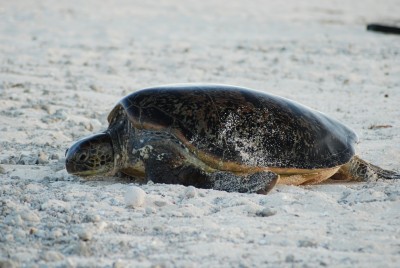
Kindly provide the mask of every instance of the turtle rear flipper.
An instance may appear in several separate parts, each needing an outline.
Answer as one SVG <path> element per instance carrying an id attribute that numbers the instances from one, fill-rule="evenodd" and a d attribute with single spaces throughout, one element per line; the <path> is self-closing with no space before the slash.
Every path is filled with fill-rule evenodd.
<path id="1" fill-rule="evenodd" d="M 355 155 L 348 163 L 341 167 L 338 173 L 334 175 L 333 179 L 345 179 L 355 181 L 362 181 L 366 182 L 381 179 L 391 180 L 394 179 L 400 179 L 400 174 L 393 171 L 386 170 L 374 165 L 369 163 Z"/>
<path id="2" fill-rule="evenodd" d="M 279 179 L 279 175 L 270 171 L 266 172 L 259 172 L 251 174 L 252 175 L 242 176 L 236 175 L 230 172 L 219 171 L 211 174 L 212 188 L 216 190 L 220 190 L 230 192 L 250 193 L 267 194 L 275 185 Z"/>

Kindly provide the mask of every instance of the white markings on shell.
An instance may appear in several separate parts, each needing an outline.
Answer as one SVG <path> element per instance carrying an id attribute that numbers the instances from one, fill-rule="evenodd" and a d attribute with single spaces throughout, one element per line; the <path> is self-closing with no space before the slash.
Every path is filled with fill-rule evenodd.
<path id="1" fill-rule="evenodd" d="M 162 154 L 157 155 L 156 160 L 160 161 L 164 159 L 164 156 L 167 154 L 164 153 L 160 153 Z"/>
<path id="2" fill-rule="evenodd" d="M 218 134 L 218 141 L 220 146 L 224 146 L 224 144 L 233 144 L 236 152 L 238 152 L 242 160 L 246 165 L 255 166 L 260 166 L 268 164 L 268 155 L 266 155 L 266 152 L 259 150 L 262 146 L 260 137 L 261 137 L 263 129 L 252 129 L 250 130 L 241 128 L 240 123 L 239 123 L 241 119 L 237 113 L 230 112 L 227 117 L 224 126 Z M 244 137 L 250 137 L 248 138 L 242 138 Z"/>
<path id="3" fill-rule="evenodd" d="M 140 153 L 139 154 L 142 159 L 148 159 L 150 156 L 150 154 L 154 148 L 152 148 L 154 147 L 150 145 L 147 145 L 143 146 L 144 147 L 138 149 L 134 149 L 132 150 L 132 154 Z"/>

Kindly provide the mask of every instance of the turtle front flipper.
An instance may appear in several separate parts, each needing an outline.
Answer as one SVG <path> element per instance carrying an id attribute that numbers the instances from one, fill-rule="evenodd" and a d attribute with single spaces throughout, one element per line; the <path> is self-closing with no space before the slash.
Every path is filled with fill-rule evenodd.
<path id="1" fill-rule="evenodd" d="M 389 180 L 396 179 L 400 179 L 400 174 L 393 171 L 386 170 L 374 165 L 369 163 L 355 155 L 348 163 L 342 166 L 338 173 L 334 175 L 333 179 L 343 179 L 355 181 L 372 181 L 380 179 L 385 179 Z"/>
<path id="2" fill-rule="evenodd" d="M 270 172 L 259 172 L 248 175 L 237 175 L 233 173 L 225 171 L 218 171 L 209 167 L 189 153 L 172 143 L 165 142 L 163 143 L 156 142 L 146 146 L 148 149 L 146 155 L 143 159 L 147 181 L 151 180 L 156 183 L 191 185 L 199 188 L 212 189 L 230 192 L 253 193 L 265 194 L 271 190 L 280 177 L 276 173 Z"/>
<path id="3" fill-rule="evenodd" d="M 216 190 L 220 190 L 230 192 L 250 193 L 267 194 L 275 185 L 279 179 L 279 175 L 270 171 L 266 172 L 259 172 L 251 174 L 246 176 L 242 176 L 236 175 L 230 172 L 219 171 L 211 174 L 210 175 L 212 183 L 212 188 Z"/>
<path id="4" fill-rule="evenodd" d="M 200 188 L 211 188 L 211 183 L 210 178 L 206 171 L 203 171 L 208 168 L 204 165 L 190 163 L 187 153 L 173 143 L 169 142 L 161 143 L 157 142 L 147 146 L 147 152 L 142 160 L 144 165 L 146 181 L 152 181 L 156 183 L 175 184 L 179 184 L 187 186 L 191 185 Z"/>

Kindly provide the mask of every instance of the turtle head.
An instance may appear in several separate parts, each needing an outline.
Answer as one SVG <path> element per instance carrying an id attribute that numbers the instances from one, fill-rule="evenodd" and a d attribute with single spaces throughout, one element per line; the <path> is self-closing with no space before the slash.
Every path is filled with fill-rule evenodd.
<path id="1" fill-rule="evenodd" d="M 101 175 L 113 171 L 114 167 L 114 152 L 111 138 L 108 133 L 100 133 L 79 140 L 66 151 L 66 169 L 68 173 L 81 176 Z"/>

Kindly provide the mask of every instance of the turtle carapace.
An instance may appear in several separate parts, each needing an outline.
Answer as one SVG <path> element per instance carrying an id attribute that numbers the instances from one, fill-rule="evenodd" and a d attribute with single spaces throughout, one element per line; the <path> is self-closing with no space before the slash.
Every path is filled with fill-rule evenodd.
<path id="1" fill-rule="evenodd" d="M 121 172 L 146 181 L 190 185 L 197 187 L 229 191 L 267 193 L 276 183 L 297 185 L 318 183 L 332 177 L 336 179 L 365 181 L 374 178 L 394 179 L 400 177 L 396 173 L 379 168 L 364 161 L 355 155 L 355 146 L 358 141 L 357 135 L 348 127 L 322 113 L 290 100 L 263 92 L 239 87 L 220 85 L 183 84 L 157 87 L 140 90 L 121 99 L 108 116 L 109 126 L 106 131 L 80 140 L 71 146 L 66 155 L 66 168 L 69 173 L 83 176 L 94 175 L 111 175 Z"/>

